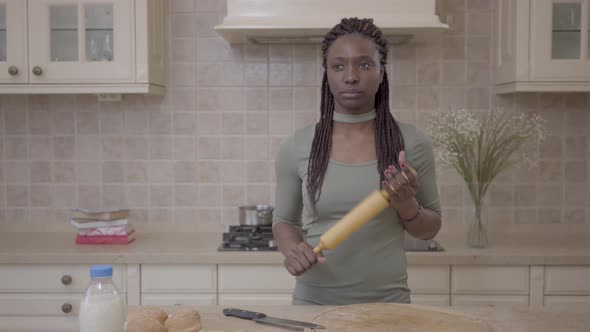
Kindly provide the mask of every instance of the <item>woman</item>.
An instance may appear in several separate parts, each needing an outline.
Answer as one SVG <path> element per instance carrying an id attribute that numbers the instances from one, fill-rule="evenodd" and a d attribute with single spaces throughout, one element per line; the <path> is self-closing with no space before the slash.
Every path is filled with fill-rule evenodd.
<path id="1" fill-rule="evenodd" d="M 276 161 L 277 184 L 273 228 L 274 238 L 284 258 L 284 265 L 290 274 L 297 276 L 293 304 L 337 305 L 373 302 L 410 302 L 404 248 L 404 230 L 415 237 L 429 239 L 436 235 L 442 223 L 435 174 L 433 151 L 428 137 L 411 125 L 396 122 L 389 111 L 389 89 L 385 67 L 388 48 L 381 32 L 370 19 L 346 18 L 325 35 L 322 45 L 323 74 L 320 121 L 316 124 L 299 130 L 282 142 Z M 365 197 L 380 186 L 388 192 L 391 206 L 357 231 L 335 248 L 324 252 L 325 257 L 315 255 L 312 248 L 319 243 L 319 237 Z"/>

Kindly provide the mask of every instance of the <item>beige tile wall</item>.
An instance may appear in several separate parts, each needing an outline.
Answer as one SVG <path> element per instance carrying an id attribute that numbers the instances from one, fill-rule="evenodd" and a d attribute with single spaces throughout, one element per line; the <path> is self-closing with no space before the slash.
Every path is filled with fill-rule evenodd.
<path id="1" fill-rule="evenodd" d="M 171 0 L 168 7 L 169 89 L 165 97 L 125 96 L 123 103 L 98 103 L 93 96 L 0 96 L 0 223 L 65 223 L 70 208 L 78 206 L 90 208 L 129 206 L 136 223 L 185 222 L 220 228 L 237 223 L 237 205 L 271 202 L 274 177 L 273 161 L 279 141 L 295 129 L 313 122 L 318 112 L 320 69 L 318 46 L 229 46 L 212 29 L 224 14 L 225 9 L 222 0 Z M 452 29 L 441 38 L 424 45 L 407 46 L 391 49 L 388 69 L 392 92 L 391 108 L 397 119 L 416 123 L 423 128 L 429 115 L 452 106 L 477 110 L 496 105 L 539 113 L 549 120 L 549 138 L 540 148 L 540 167 L 532 170 L 512 170 L 498 179 L 488 198 L 487 219 L 499 224 L 589 223 L 590 96 L 582 94 L 526 94 L 500 98 L 493 94 L 492 50 L 494 1 L 446 0 L 453 19 Z M 451 170 L 440 170 L 439 179 L 445 222 L 459 224 L 470 216 L 470 205 L 462 181 Z"/>

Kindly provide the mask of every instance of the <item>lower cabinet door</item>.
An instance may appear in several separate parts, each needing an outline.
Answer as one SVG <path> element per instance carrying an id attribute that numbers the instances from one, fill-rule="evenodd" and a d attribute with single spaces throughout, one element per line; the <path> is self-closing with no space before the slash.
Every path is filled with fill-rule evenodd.
<path id="1" fill-rule="evenodd" d="M 19 293 L 11 294 L 0 294 L 0 316 L 60 316 L 64 317 L 69 316 L 77 316 L 80 303 L 83 297 L 83 293 L 63 294 L 25 294 Z"/>
<path id="2" fill-rule="evenodd" d="M 590 296 L 544 296 L 544 307 L 555 309 L 561 309 L 565 310 L 572 309 L 587 309 L 590 313 Z"/>
<path id="3" fill-rule="evenodd" d="M 545 266 L 545 272 L 544 295 L 572 295 L 576 296 L 583 295 L 590 296 L 590 266 Z"/>
<path id="4" fill-rule="evenodd" d="M 289 274 L 285 268 L 281 265 L 247 265 L 234 264 L 230 265 L 218 265 L 219 284 L 219 292 L 230 294 L 243 294 L 247 293 L 258 294 L 262 293 L 273 294 L 284 294 L 291 293 L 295 286 L 295 278 Z"/>
<path id="5" fill-rule="evenodd" d="M 290 305 L 292 301 L 292 293 L 286 294 L 219 294 L 219 305 L 250 305 L 254 304 L 259 305 Z"/>
<path id="6" fill-rule="evenodd" d="M 472 295 L 522 295 L 528 298 L 529 290 L 529 266 L 491 266 L 460 265 L 456 266 L 452 266 L 451 283 L 451 294 Z"/>
<path id="7" fill-rule="evenodd" d="M 174 294 L 178 293 L 197 294 L 204 294 L 216 292 L 217 286 L 217 269 L 216 265 L 208 264 L 200 265 L 196 264 L 141 264 L 141 293 L 151 293 Z"/>
<path id="8" fill-rule="evenodd" d="M 437 295 L 417 294 L 411 294 L 411 303 L 420 305 L 439 306 L 444 306 L 448 307 L 450 304 L 450 295 L 441 295 L 435 294 Z"/>
<path id="9" fill-rule="evenodd" d="M 179 294 L 145 294 L 145 293 L 141 295 L 141 305 L 158 306 L 188 305 L 217 305 L 217 294 L 189 294 L 185 293 Z"/>
<path id="10" fill-rule="evenodd" d="M 511 307 L 529 307 L 529 296 L 521 295 L 451 295 L 451 306 L 488 306 Z"/>
<path id="11" fill-rule="evenodd" d="M 26 316 L 12 316 L 8 317 L 4 316 L 0 316 L 0 331 L 5 332 L 11 332 L 15 331 L 24 332 L 37 332 L 41 331 L 46 332 L 79 332 L 79 325 L 78 318 L 74 316 L 63 317 L 47 316 L 32 317 Z"/>
<path id="12" fill-rule="evenodd" d="M 434 294 L 447 295 L 447 300 L 450 293 L 450 265 L 409 265 L 407 269 L 408 278 L 407 282 L 412 294 L 427 294 L 425 295 Z"/>
<path id="13" fill-rule="evenodd" d="M 83 293 L 90 282 L 89 270 L 91 265 L 79 264 L 0 264 L 0 292 L 15 293 L 54 293 L 58 294 L 69 293 Z M 126 270 L 125 265 L 117 264 L 113 266 L 113 280 L 121 292 L 126 292 Z"/>

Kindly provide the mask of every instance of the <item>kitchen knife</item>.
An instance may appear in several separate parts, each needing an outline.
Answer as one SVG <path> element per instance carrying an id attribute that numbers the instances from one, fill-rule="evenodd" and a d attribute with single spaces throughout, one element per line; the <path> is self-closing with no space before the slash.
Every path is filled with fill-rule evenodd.
<path id="1" fill-rule="evenodd" d="M 301 328 L 316 329 L 325 329 L 325 327 L 320 325 L 305 322 L 274 317 L 270 317 L 263 313 L 243 310 L 239 309 L 231 308 L 225 308 L 222 313 L 226 316 L 234 316 L 240 318 L 252 320 L 258 323 L 263 323 L 267 324 Z"/>

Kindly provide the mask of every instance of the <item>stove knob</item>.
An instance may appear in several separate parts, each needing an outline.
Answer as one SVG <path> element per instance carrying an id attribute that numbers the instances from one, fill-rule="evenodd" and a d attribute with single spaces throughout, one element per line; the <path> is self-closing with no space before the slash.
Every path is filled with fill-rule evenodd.
<path id="1" fill-rule="evenodd" d="M 432 240 L 429 244 L 428 249 L 430 251 L 436 251 L 438 249 L 436 243 L 433 241 Z"/>

